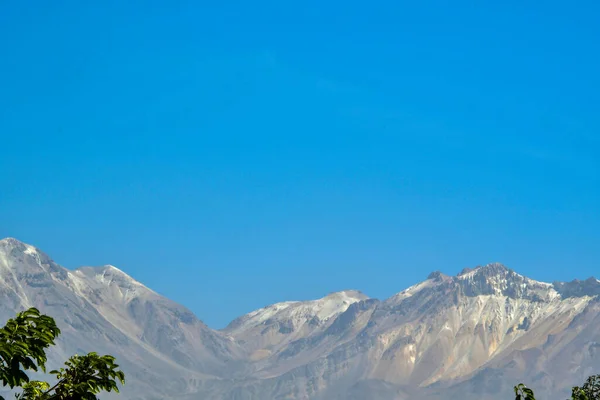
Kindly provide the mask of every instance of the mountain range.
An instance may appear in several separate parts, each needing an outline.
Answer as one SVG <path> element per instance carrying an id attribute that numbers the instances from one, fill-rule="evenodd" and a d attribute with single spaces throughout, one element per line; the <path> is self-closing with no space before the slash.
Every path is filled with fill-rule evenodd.
<path id="1" fill-rule="evenodd" d="M 49 355 L 49 367 L 56 367 L 72 354 L 92 351 L 115 355 L 128 380 L 118 398 L 133 399 L 169 399 L 266 400 L 275 399 L 354 400 L 431 399 L 510 399 L 513 386 L 521 381 L 533 388 L 540 399 L 565 399 L 573 386 L 600 371 L 600 281 L 594 278 L 564 282 L 544 283 L 525 277 L 499 263 L 465 269 L 454 277 L 433 271 L 424 281 L 381 301 L 354 290 L 336 292 L 314 301 L 289 301 L 271 305 L 237 318 L 221 331 L 209 328 L 188 309 L 160 295 L 113 266 L 83 267 L 73 270 L 64 269 L 38 248 L 10 238 L 0 240 L 0 320 L 5 321 L 26 308 L 35 307 L 55 318 L 63 334 Z"/>

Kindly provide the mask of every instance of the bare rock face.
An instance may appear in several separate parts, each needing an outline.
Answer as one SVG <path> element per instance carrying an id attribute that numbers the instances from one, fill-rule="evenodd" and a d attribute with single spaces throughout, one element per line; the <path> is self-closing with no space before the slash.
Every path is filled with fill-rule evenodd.
<path id="1" fill-rule="evenodd" d="M 54 367 L 72 354 L 94 351 L 116 355 L 128 379 L 122 397 L 130 399 L 317 399 L 405 399 L 417 397 L 428 399 L 510 398 L 512 386 L 523 381 L 535 389 L 540 398 L 563 399 L 571 386 L 580 383 L 600 369 L 600 282 L 593 277 L 583 281 L 544 283 L 527 278 L 497 263 L 464 270 L 455 277 L 434 271 L 423 281 L 381 302 L 354 290 L 333 293 L 314 301 L 291 301 L 275 304 L 239 317 L 221 331 L 211 330 L 187 309 L 161 296 L 113 266 L 84 267 L 71 271 L 59 266 L 40 250 L 14 239 L 0 239 L 0 317 L 6 320 L 19 311 L 34 306 L 55 318 L 63 333 L 57 346 L 50 355 L 50 366 Z"/>

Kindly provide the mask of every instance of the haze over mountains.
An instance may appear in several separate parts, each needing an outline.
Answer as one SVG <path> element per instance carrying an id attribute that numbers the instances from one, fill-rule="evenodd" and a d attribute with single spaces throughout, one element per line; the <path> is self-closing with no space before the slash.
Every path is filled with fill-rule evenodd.
<path id="1" fill-rule="evenodd" d="M 469 398 L 509 399 L 513 384 L 524 382 L 535 389 L 539 398 L 564 399 L 571 385 L 580 383 L 600 369 L 600 282 L 593 277 L 583 281 L 544 283 L 524 277 L 500 264 L 491 264 L 449 276 L 434 271 L 422 282 L 381 301 L 354 290 L 333 293 L 314 301 L 290 301 L 275 304 L 237 318 L 222 330 L 212 330 L 187 309 L 161 296 L 113 266 L 85 267 L 72 271 L 58 265 L 37 248 L 10 238 L 0 241 L 0 317 L 4 321 L 24 309 L 34 306 L 55 318 L 62 332 L 57 348 L 50 355 L 50 366 L 55 366 L 72 354 L 93 351 L 115 355 L 128 378 L 121 397 L 129 399 L 401 399 L 417 396 L 428 399 Z"/>

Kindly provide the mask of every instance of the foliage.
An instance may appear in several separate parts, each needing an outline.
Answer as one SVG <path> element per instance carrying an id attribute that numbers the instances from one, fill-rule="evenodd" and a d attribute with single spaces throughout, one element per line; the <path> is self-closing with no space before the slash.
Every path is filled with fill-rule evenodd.
<path id="1" fill-rule="evenodd" d="M 14 319 L 8 320 L 4 328 L 0 329 L 0 376 L 3 386 L 9 385 L 12 389 L 30 381 L 24 370 L 31 370 L 38 371 L 38 366 L 44 372 L 47 359 L 45 350 L 50 346 L 55 344 L 54 341 L 60 332 L 53 319 L 40 313 L 37 309 L 33 308 L 18 314 Z"/>
<path id="2" fill-rule="evenodd" d="M 515 394 L 516 398 L 516 400 L 535 400 L 534 394 L 532 390 L 533 389 L 528 388 L 523 384 L 522 383 L 514 387 Z"/>
<path id="3" fill-rule="evenodd" d="M 600 400 L 600 375 L 591 375 L 581 387 L 576 386 L 572 388 L 572 400 Z"/>
<path id="4" fill-rule="evenodd" d="M 29 370 L 46 372 L 46 364 L 47 360 L 46 349 L 55 344 L 55 339 L 61 334 L 53 318 L 42 314 L 34 307 L 20 313 L 13 319 L 8 320 L 5 326 L 0 329 L 0 380 L 3 386 L 7 386 L 11 388 L 20 387 L 23 391 L 15 396 L 19 400 L 97 400 L 96 394 L 102 391 L 114 391 L 118 393 L 117 380 L 123 385 L 125 377 L 123 372 L 119 370 L 114 357 L 108 355 L 100 356 L 93 352 L 82 356 L 76 355 L 67 360 L 64 367 L 49 373 L 55 376 L 57 382 L 52 387 L 49 383 L 42 381 L 31 381 L 25 371 Z"/>
<path id="5" fill-rule="evenodd" d="M 600 400 L 600 375 L 591 375 L 585 382 L 582 387 L 576 386 L 572 388 L 571 400 Z M 514 388 L 516 400 L 535 400 L 533 391 L 521 383 Z"/>

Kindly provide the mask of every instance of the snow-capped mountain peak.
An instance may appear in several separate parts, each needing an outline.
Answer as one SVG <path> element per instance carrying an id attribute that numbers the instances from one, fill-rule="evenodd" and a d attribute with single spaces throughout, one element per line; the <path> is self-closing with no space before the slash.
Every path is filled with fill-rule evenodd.
<path id="1" fill-rule="evenodd" d="M 295 325 L 302 324 L 309 321 L 326 321 L 334 316 L 344 312 L 351 304 L 370 298 L 358 290 L 348 290 L 331 293 L 320 299 L 307 301 L 289 301 L 277 303 L 251 312 L 233 321 L 225 330 L 229 332 L 235 332 L 250 329 L 259 325 L 267 325 L 276 321 L 288 321 Z"/>
<path id="2" fill-rule="evenodd" d="M 106 265 L 98 267 L 80 267 L 73 272 L 77 275 L 87 277 L 87 278 L 102 284 L 108 285 L 113 284 L 129 286 L 145 286 L 113 265 Z"/>
<path id="3" fill-rule="evenodd" d="M 359 301 L 369 299 L 369 297 L 363 293 L 357 290 L 343 290 L 345 291 L 334 292 L 329 294 L 322 299 L 321 300 L 333 302 L 339 301 L 348 303 L 349 304 Z"/>
<path id="4" fill-rule="evenodd" d="M 236 319 L 222 331 L 242 343 L 253 359 L 261 359 L 277 352 L 296 340 L 317 335 L 323 332 L 342 314 L 352 305 L 368 299 L 367 295 L 355 290 L 348 290 L 331 293 L 320 299 L 307 301 L 290 301 L 278 303 L 256 310 Z"/>
<path id="5" fill-rule="evenodd" d="M 35 247 L 28 244 L 22 242 L 14 238 L 6 238 L 1 240 L 0 241 L 0 252 L 7 256 L 9 255 L 18 257 L 19 255 L 24 256 L 28 256 L 33 257 L 40 263 L 47 263 L 51 262 L 50 258 L 44 253 Z"/>
<path id="6" fill-rule="evenodd" d="M 68 274 L 66 270 L 55 263 L 48 255 L 37 248 L 13 238 L 0 239 L 0 274 L 5 280 L 16 282 L 16 280 L 22 278 L 31 282 L 35 281 L 42 285 L 42 281 L 47 283 L 54 279 L 61 280 L 66 279 Z"/>
<path id="7" fill-rule="evenodd" d="M 519 274 L 500 263 L 493 263 L 483 266 L 479 266 L 474 269 L 462 272 L 456 276 L 456 282 L 466 296 L 491 295 L 495 295 L 513 298 L 525 298 L 536 301 L 547 301 L 557 297 L 558 293 L 553 289 L 552 284 L 538 281 L 531 279 Z"/>
<path id="8" fill-rule="evenodd" d="M 452 278 L 446 275 L 439 271 L 434 271 L 428 275 L 426 280 L 411 286 L 392 296 L 386 300 L 386 304 L 397 304 L 410 297 L 422 292 L 422 291 L 431 289 L 444 284 L 452 280 Z"/>
<path id="9" fill-rule="evenodd" d="M 6 237 L 8 238 L 0 239 L 0 246 L 9 246 L 7 245 L 16 246 L 26 246 L 26 244 L 22 242 L 17 239 L 10 237 Z"/>
<path id="10" fill-rule="evenodd" d="M 478 266 L 474 268 L 465 268 L 455 276 L 449 276 L 439 271 L 435 271 L 429 274 L 426 280 L 416 284 L 394 295 L 385 301 L 388 305 L 398 304 L 408 298 L 419 294 L 423 295 L 433 290 L 443 293 L 455 292 L 470 297 L 495 295 L 503 297 L 518 298 L 525 298 L 537 301 L 549 301 L 559 296 L 558 292 L 554 289 L 552 284 L 533 280 L 517 273 L 511 269 L 500 263 L 491 263 L 484 266 Z"/>
<path id="11" fill-rule="evenodd" d="M 600 280 L 593 277 L 584 280 L 580 280 L 576 279 L 572 281 L 568 282 L 554 282 L 553 285 L 554 289 L 558 291 L 563 298 L 577 297 L 588 296 L 595 296 L 600 295 Z"/>

